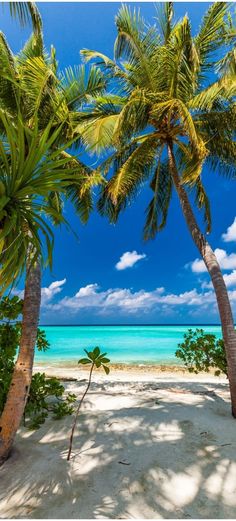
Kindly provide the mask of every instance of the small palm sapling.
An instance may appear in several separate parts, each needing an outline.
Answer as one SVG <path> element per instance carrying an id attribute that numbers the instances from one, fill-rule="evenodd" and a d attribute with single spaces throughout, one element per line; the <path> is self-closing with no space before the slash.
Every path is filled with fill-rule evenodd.
<path id="1" fill-rule="evenodd" d="M 85 397 L 89 390 L 91 384 L 93 369 L 102 367 L 107 375 L 111 371 L 107 365 L 111 360 L 105 357 L 107 353 L 101 353 L 100 348 L 96 346 L 93 350 L 88 352 L 85 348 L 84 350 L 87 355 L 87 358 L 81 358 L 78 362 L 78 364 L 86 365 L 90 364 L 90 369 L 88 383 L 76 410 L 75 417 L 72 426 L 71 432 L 68 452 L 67 459 L 69 462 L 70 458 L 72 449 L 73 441 L 74 434 L 76 426 L 79 413 L 83 402 Z"/>

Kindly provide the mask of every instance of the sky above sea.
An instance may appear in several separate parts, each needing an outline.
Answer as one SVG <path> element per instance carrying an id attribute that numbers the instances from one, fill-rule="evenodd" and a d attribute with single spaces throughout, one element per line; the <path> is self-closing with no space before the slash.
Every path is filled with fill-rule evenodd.
<path id="1" fill-rule="evenodd" d="M 147 187 L 138 197 L 135 203 L 124 212 L 115 226 L 94 212 L 86 226 L 81 225 L 71 206 L 67 204 L 65 208 L 66 217 L 79 238 L 65 228 L 55 229 L 55 245 L 53 271 L 45 270 L 43 276 L 41 323 L 46 324 L 86 324 L 195 323 L 220 323 L 214 296 L 209 279 L 188 231 L 175 195 L 173 196 L 166 227 L 153 241 L 143 242 L 142 235 L 145 209 L 151 195 Z M 115 16 L 121 3 L 90 3 L 38 2 L 38 6 L 43 19 L 45 46 L 49 50 L 52 43 L 56 49 L 60 69 L 81 63 L 80 50 L 84 48 L 95 49 L 113 58 L 113 46 L 116 35 Z M 236 312 L 236 239 L 235 182 L 211 173 L 204 169 L 203 179 L 211 204 L 213 228 L 208 240 L 216 253 L 222 267 L 234 310 Z M 18 52 L 30 34 L 30 28 L 21 29 L 16 21 L 12 21 L 6 5 L 1 13 L 1 29 L 5 34 L 12 51 Z M 191 18 L 193 31 L 197 32 L 202 16 L 210 3 L 178 2 L 175 6 L 175 17 L 179 18 L 187 12 Z M 142 13 L 149 23 L 155 23 L 156 12 L 153 3 L 132 3 L 131 8 L 140 7 Z M 96 160 L 83 154 L 83 160 L 92 165 Z M 22 283 L 18 289 L 24 288 Z"/>

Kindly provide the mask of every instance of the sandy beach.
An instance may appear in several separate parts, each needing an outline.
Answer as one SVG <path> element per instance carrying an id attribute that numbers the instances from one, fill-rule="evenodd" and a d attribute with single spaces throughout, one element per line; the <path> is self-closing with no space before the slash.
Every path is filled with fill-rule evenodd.
<path id="1" fill-rule="evenodd" d="M 236 421 L 231 417 L 227 379 L 210 375 L 191 375 L 181 372 L 161 371 L 157 368 L 136 368 L 114 369 L 108 377 L 100 372 L 96 372 L 92 386 L 81 414 L 75 438 L 74 449 L 71 462 L 65 461 L 72 418 L 68 417 L 59 421 L 48 420 L 38 431 L 29 431 L 22 427 L 18 435 L 13 455 L 0 470 L 0 518 L 8 518 L 155 518 L 236 518 L 236 476 L 235 437 Z M 50 367 L 46 372 L 68 379 L 65 384 L 67 390 L 82 395 L 88 371 Z"/>

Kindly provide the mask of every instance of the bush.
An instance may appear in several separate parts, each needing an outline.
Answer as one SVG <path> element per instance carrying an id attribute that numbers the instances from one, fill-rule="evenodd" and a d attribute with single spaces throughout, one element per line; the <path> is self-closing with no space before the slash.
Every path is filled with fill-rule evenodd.
<path id="1" fill-rule="evenodd" d="M 43 373 L 37 373 L 33 375 L 28 400 L 25 408 L 24 419 L 24 423 L 28 428 L 33 429 L 38 428 L 45 420 L 51 411 L 54 419 L 59 419 L 68 414 L 72 414 L 74 410 L 73 403 L 76 399 L 75 395 L 70 393 L 66 396 L 64 387 L 57 378 L 49 378 Z M 8 392 L 14 367 L 14 363 L 17 353 L 19 345 L 21 333 L 21 322 L 17 320 L 22 311 L 23 301 L 16 296 L 12 298 L 5 297 L 0 300 L 0 398 L 0 415 L 4 407 Z M 38 328 L 37 335 L 36 346 L 39 351 L 45 351 L 50 348 L 44 331 Z"/>
<path id="2" fill-rule="evenodd" d="M 24 419 L 26 426 L 30 429 L 38 428 L 44 422 L 47 417 L 49 412 L 53 412 L 53 419 L 60 419 L 66 415 L 72 414 L 74 410 L 73 403 L 76 399 L 76 396 L 69 393 L 65 399 L 64 394 L 65 388 L 56 377 L 49 378 L 48 379 L 44 373 L 37 373 L 33 375 L 30 392 L 25 410 L 25 419 Z"/>
<path id="3" fill-rule="evenodd" d="M 227 375 L 227 365 L 223 339 L 217 340 L 214 334 L 205 333 L 203 329 L 195 329 L 197 330 L 188 329 L 188 332 L 184 334 L 184 341 L 178 345 L 175 355 L 178 358 L 182 360 L 189 372 L 198 374 L 199 371 L 209 372 L 210 368 L 215 368 L 215 375 L 219 376 L 222 372 Z"/>

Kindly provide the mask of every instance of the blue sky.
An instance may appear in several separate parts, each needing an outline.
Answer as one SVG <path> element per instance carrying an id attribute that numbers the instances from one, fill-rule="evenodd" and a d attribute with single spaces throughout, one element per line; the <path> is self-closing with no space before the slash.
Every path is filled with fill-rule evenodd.
<path id="1" fill-rule="evenodd" d="M 218 314 L 208 277 L 201 264 L 194 262 L 199 256 L 186 227 L 177 199 L 173 197 L 166 228 L 152 241 L 145 244 L 142 240 L 142 229 L 148 192 L 144 191 L 138 198 L 135 204 L 122 215 L 117 225 L 112 225 L 94 213 L 86 226 L 82 226 L 70 206 L 66 206 L 66 216 L 79 237 L 79 241 L 64 228 L 55 230 L 55 246 L 53 272 L 46 270 L 43 277 L 41 324 L 157 323 L 219 323 Z M 112 56 L 116 33 L 114 18 L 121 3 L 47 3 L 38 3 L 43 20 L 46 47 L 55 46 L 60 68 L 81 63 L 79 51 L 83 48 L 95 49 Z M 209 239 L 213 249 L 218 248 L 217 253 L 223 269 L 233 305 L 236 309 L 236 233 L 236 225 L 231 227 L 228 234 L 222 238 L 235 219 L 235 186 L 233 182 L 204 171 L 204 182 L 209 195 L 212 207 L 213 229 Z M 17 23 L 12 21 L 5 6 L 1 19 L 1 28 L 14 52 L 20 50 L 30 33 L 30 29 L 20 29 Z M 196 2 L 186 3 L 177 2 L 175 6 L 176 18 L 188 12 L 191 18 L 193 29 L 197 30 L 203 14 L 209 4 Z M 149 22 L 154 21 L 155 11 L 153 3 L 131 3 L 141 8 L 143 14 Z"/>

